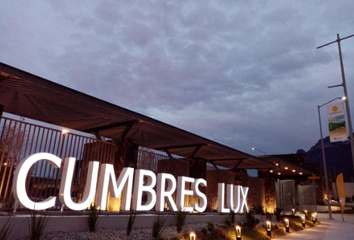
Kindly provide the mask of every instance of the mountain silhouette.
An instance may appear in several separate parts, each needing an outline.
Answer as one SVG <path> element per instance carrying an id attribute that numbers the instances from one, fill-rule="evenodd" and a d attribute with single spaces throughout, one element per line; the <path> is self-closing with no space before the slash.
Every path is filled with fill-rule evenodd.
<path id="1" fill-rule="evenodd" d="M 343 173 L 344 181 L 347 182 L 352 182 L 354 179 L 354 172 L 351 152 L 350 145 L 350 141 L 339 142 L 335 142 L 331 143 L 328 136 L 322 140 L 324 140 L 325 155 L 327 166 L 327 172 L 330 172 L 331 175 L 336 177 L 338 174 Z M 306 162 L 316 162 L 323 163 L 322 157 L 322 153 L 321 140 L 319 140 L 310 150 L 306 152 Z"/>

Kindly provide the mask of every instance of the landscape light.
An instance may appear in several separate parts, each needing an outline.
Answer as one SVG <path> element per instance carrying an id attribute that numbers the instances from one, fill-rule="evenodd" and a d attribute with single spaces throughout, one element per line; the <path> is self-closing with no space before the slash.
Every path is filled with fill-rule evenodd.
<path id="1" fill-rule="evenodd" d="M 284 220 L 286 229 L 286 232 L 289 233 L 290 232 L 289 229 L 289 219 L 285 218 Z"/>
<path id="2" fill-rule="evenodd" d="M 241 240 L 242 239 L 241 232 L 241 227 L 237 225 L 235 228 L 236 228 L 236 240 Z"/>
<path id="3" fill-rule="evenodd" d="M 267 232 L 267 236 L 271 237 L 271 223 L 272 222 L 268 221 L 266 223 Z"/>
<path id="4" fill-rule="evenodd" d="M 301 216 L 302 226 L 304 229 L 305 227 L 305 216 Z"/>
<path id="5" fill-rule="evenodd" d="M 315 214 L 314 212 L 312 215 L 312 220 L 314 224 L 316 223 L 316 219 Z"/>
<path id="6" fill-rule="evenodd" d="M 196 235 L 193 231 L 191 234 L 190 232 L 190 240 L 196 240 Z"/>

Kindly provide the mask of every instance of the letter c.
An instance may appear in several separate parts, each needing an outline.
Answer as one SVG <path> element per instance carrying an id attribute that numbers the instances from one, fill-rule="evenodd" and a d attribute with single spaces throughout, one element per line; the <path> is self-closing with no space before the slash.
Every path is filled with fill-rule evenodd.
<path id="1" fill-rule="evenodd" d="M 29 198 L 26 191 L 26 179 L 29 171 L 33 164 L 41 160 L 45 160 L 52 164 L 56 168 L 60 168 L 61 164 L 61 159 L 53 154 L 47 153 L 37 153 L 32 155 L 20 163 L 17 167 L 14 173 L 13 185 L 12 188 L 15 199 L 22 205 L 27 208 L 33 210 L 43 210 L 55 206 L 56 197 L 51 196 L 44 200 L 40 202 L 34 202 L 31 200 Z"/>

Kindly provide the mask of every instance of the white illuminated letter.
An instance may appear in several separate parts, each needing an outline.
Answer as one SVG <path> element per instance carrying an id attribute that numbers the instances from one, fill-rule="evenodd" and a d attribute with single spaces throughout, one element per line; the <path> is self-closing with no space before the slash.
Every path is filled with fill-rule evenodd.
<path id="1" fill-rule="evenodd" d="M 18 165 L 14 173 L 13 185 L 12 188 L 15 199 L 22 205 L 27 208 L 33 210 L 43 210 L 55 206 L 56 197 L 51 196 L 44 200 L 40 202 L 34 202 L 30 200 L 27 194 L 26 189 L 26 181 L 27 175 L 32 165 L 41 160 L 45 160 L 52 164 L 56 168 L 60 168 L 61 163 L 61 159 L 56 156 L 52 154 L 46 153 L 37 153 L 32 155 Z"/>
<path id="2" fill-rule="evenodd" d="M 227 184 L 226 195 L 226 205 L 228 209 L 229 207 L 230 211 L 233 211 L 234 206 L 233 191 L 233 185 L 231 184 Z"/>
<path id="3" fill-rule="evenodd" d="M 235 186 L 234 187 L 234 195 L 233 199 L 234 203 L 233 210 L 236 214 L 237 213 L 241 210 L 241 198 L 240 198 L 242 186 L 237 185 Z"/>
<path id="4" fill-rule="evenodd" d="M 204 193 L 202 193 L 199 189 L 199 185 L 201 185 L 205 187 L 207 186 L 207 184 L 206 180 L 199 178 L 201 179 L 195 179 L 193 183 L 192 184 L 192 190 L 194 193 L 194 195 L 198 197 L 199 201 L 199 207 L 197 204 L 193 203 L 192 205 L 196 211 L 200 212 L 204 212 L 207 206 L 207 199 Z"/>
<path id="5" fill-rule="evenodd" d="M 131 199 L 133 180 L 134 173 L 134 169 L 128 167 L 123 169 L 117 181 L 114 171 L 113 164 L 102 164 L 101 167 L 99 179 L 98 183 L 97 202 L 98 207 L 102 210 L 106 210 L 108 188 L 110 192 L 112 197 L 118 198 L 122 192 L 122 198 L 121 202 L 122 210 L 126 211 L 130 210 Z"/>
<path id="6" fill-rule="evenodd" d="M 164 210 L 164 205 L 165 199 L 168 206 L 170 210 L 175 211 L 177 211 L 177 207 L 172 197 L 172 195 L 176 189 L 176 181 L 175 177 L 171 174 L 163 173 L 159 173 L 157 176 L 157 198 L 156 202 L 155 211 L 160 211 L 160 212 Z M 167 190 L 166 187 L 166 182 L 167 184 Z"/>
<path id="7" fill-rule="evenodd" d="M 134 180 L 135 182 L 133 198 L 133 204 L 132 206 L 133 210 L 140 211 L 147 211 L 151 210 L 154 206 L 156 202 L 156 193 L 153 188 L 155 187 L 156 183 L 156 175 L 151 171 L 142 169 L 138 169 L 135 173 L 135 178 Z M 145 205 L 142 205 L 142 200 L 143 192 L 147 192 L 147 201 Z M 146 183 L 144 186 L 144 177 L 146 177 Z"/>
<path id="8" fill-rule="evenodd" d="M 76 160 L 75 158 L 70 157 L 65 159 L 63 169 L 63 173 L 60 186 L 59 198 L 62 204 L 69 208 L 69 209 L 78 211 L 83 210 L 89 207 L 93 201 L 95 197 L 99 167 L 99 162 L 95 161 L 90 161 L 87 175 L 84 195 L 80 203 L 76 203 L 72 201 L 71 194 L 71 188 Z"/>
<path id="9" fill-rule="evenodd" d="M 186 177 L 178 177 L 177 196 L 177 207 L 179 211 L 182 211 L 189 212 L 193 211 L 193 207 L 185 207 L 184 204 L 185 195 L 193 195 L 193 191 L 191 190 L 186 190 L 186 185 L 185 187 L 186 182 L 192 183 L 194 182 L 194 178 Z"/>
<path id="10" fill-rule="evenodd" d="M 224 188 L 225 190 L 225 184 L 223 183 L 218 183 L 218 212 L 221 213 L 229 213 L 230 211 L 230 209 L 224 207 L 224 203 L 225 199 L 224 200 L 225 193 Z"/>
<path id="11" fill-rule="evenodd" d="M 245 207 L 247 213 L 249 212 L 248 205 L 247 207 L 247 202 L 246 200 L 249 188 L 247 187 L 242 187 L 240 188 L 241 190 L 241 198 L 242 202 L 241 209 L 239 210 L 243 211 Z"/>

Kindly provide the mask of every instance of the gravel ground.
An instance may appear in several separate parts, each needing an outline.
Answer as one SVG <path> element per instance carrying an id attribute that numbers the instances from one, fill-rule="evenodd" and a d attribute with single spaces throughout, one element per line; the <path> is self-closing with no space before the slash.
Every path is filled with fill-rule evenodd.
<path id="1" fill-rule="evenodd" d="M 93 240 L 114 240 L 148 240 L 152 239 L 152 228 L 134 228 L 131 233 L 129 237 L 126 236 L 126 229 L 119 230 L 113 229 L 100 229 L 93 233 L 87 232 L 52 232 L 44 233 L 41 239 L 46 240 L 82 239 Z M 182 232 L 191 232 L 197 230 L 199 231 L 207 225 L 206 223 L 195 223 L 193 224 L 186 224 L 184 227 Z M 167 226 L 163 231 L 162 236 L 166 239 L 170 238 L 177 235 L 176 226 Z"/>

